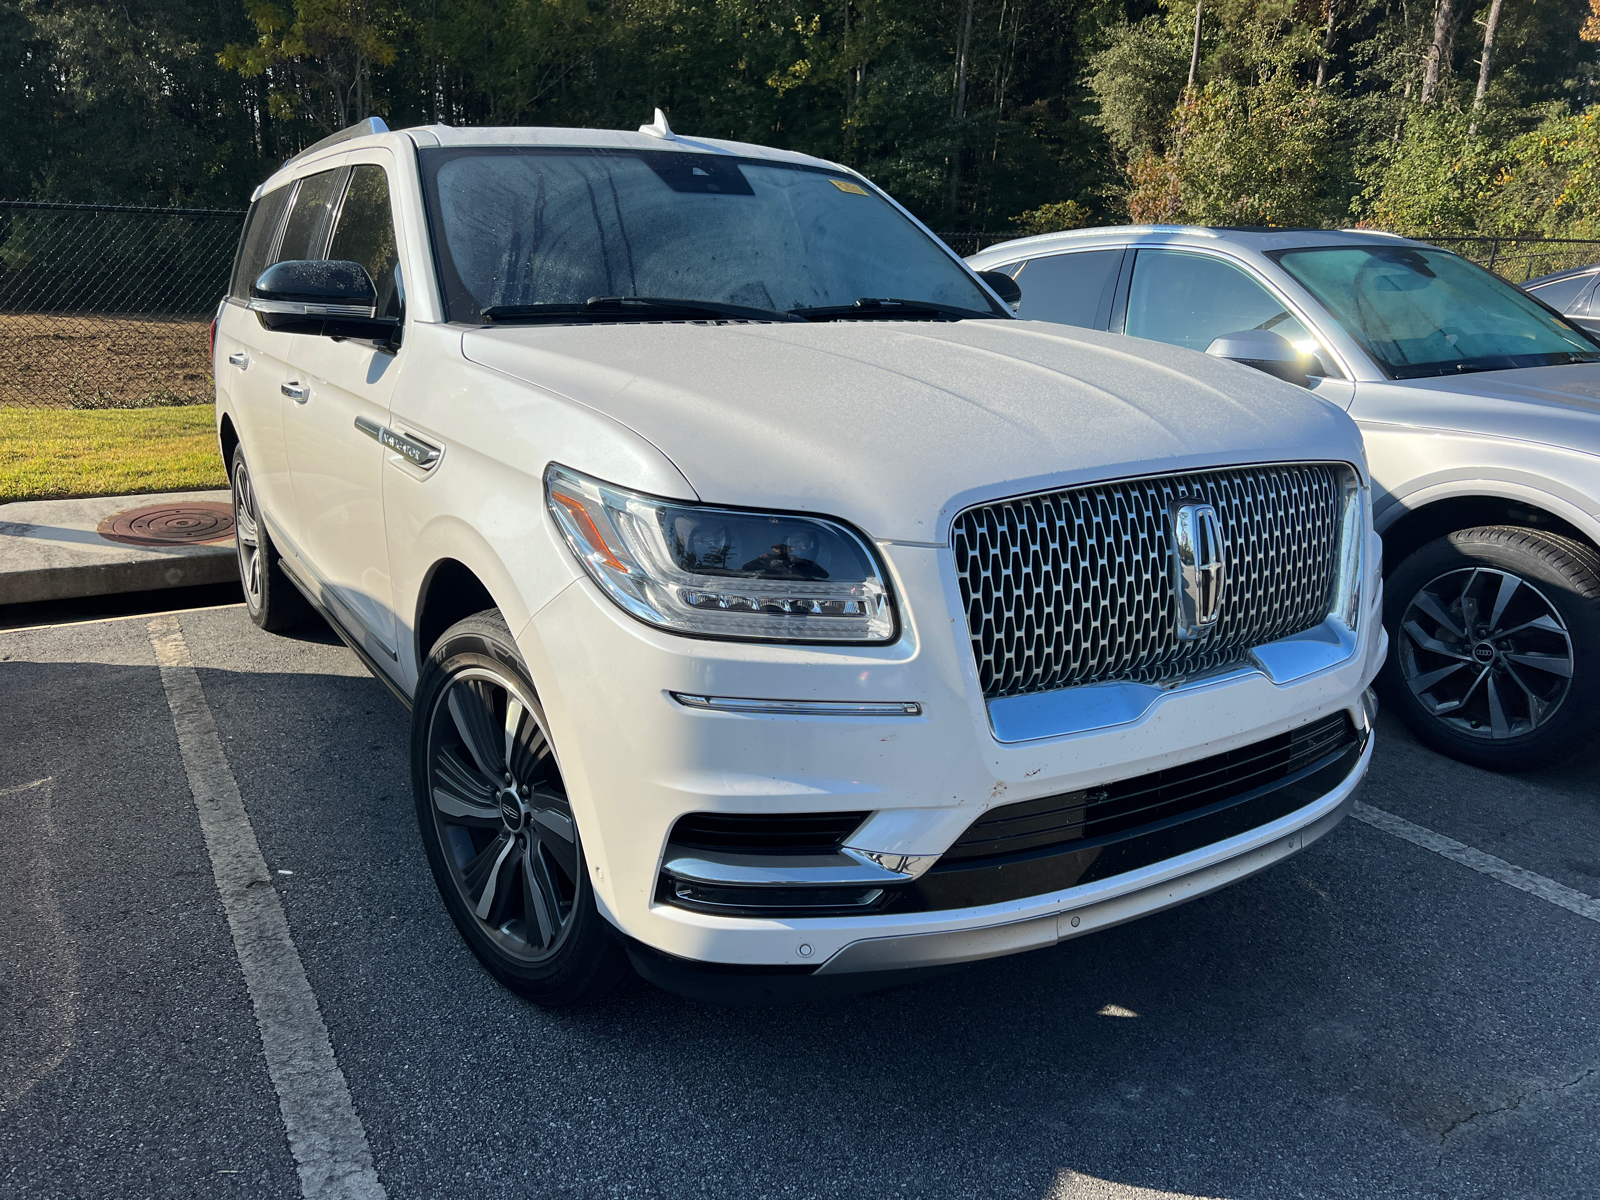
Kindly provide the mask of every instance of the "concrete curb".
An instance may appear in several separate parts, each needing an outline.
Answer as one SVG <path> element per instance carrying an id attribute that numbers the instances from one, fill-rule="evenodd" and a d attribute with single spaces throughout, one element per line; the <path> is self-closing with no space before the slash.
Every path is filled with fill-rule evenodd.
<path id="1" fill-rule="evenodd" d="M 229 500 L 227 490 L 69 500 L 20 502 L 0 505 L 0 605 L 31 603 L 228 582 L 237 579 L 238 571 L 233 543 L 161 546 L 131 546 L 103 539 L 96 530 L 103 519 L 127 510 L 167 503 Z"/>

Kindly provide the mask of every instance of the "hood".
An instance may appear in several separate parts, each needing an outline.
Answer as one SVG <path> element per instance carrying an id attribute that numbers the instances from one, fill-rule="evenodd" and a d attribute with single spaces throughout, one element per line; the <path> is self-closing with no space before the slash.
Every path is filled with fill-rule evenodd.
<path id="1" fill-rule="evenodd" d="M 1243 366 L 1165 345 L 1037 322 L 978 320 L 955 323 L 865 322 L 727 325 L 661 324 L 489 327 L 462 335 L 467 359 L 583 403 L 632 428 L 666 454 L 704 502 L 831 515 L 851 521 L 876 539 L 941 543 L 954 513 L 979 500 L 1096 480 L 1217 465 L 1316 458 L 1363 462 L 1358 432 L 1343 412 L 1305 391 Z"/>
<path id="2" fill-rule="evenodd" d="M 1489 371 L 1445 378 L 1357 384 L 1362 416 L 1375 420 L 1545 444 L 1600 455 L 1600 363 Z"/>

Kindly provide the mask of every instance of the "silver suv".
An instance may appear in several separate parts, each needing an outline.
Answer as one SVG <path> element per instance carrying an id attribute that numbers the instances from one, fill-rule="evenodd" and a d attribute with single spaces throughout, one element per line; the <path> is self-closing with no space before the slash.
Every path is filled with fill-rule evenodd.
<path id="1" fill-rule="evenodd" d="M 1529 769 L 1573 755 L 1594 742 L 1600 711 L 1600 343 L 1569 319 L 1452 252 L 1382 233 L 1141 226 L 1074 231 L 1003 243 L 970 258 L 975 269 L 1009 273 L 1022 289 L 1018 315 L 1169 343 L 1240 361 L 1303 384 L 1353 416 L 1363 432 L 1373 480 L 1376 525 L 1384 539 L 1391 655 L 1383 677 L 1387 695 L 1419 738 L 1455 758 L 1497 770 Z"/>

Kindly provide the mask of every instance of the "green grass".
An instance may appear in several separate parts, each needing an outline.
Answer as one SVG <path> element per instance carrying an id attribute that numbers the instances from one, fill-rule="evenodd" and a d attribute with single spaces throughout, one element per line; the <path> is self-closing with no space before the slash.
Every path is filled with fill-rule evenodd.
<path id="1" fill-rule="evenodd" d="M 201 406 L 115 410 L 73 410 L 0 407 L 0 502 L 219 488 L 227 486 L 227 476 L 216 442 L 213 407 Z"/>

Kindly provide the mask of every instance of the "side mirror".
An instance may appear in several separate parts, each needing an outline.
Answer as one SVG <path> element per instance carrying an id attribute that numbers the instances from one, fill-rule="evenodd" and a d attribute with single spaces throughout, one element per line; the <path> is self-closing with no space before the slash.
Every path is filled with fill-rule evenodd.
<path id="1" fill-rule="evenodd" d="M 362 339 L 391 340 L 399 326 L 396 319 L 376 316 L 377 291 L 365 268 L 355 262 L 334 260 L 287 260 L 271 266 L 253 283 L 248 308 L 256 313 L 263 327 L 277 331 Z"/>
<path id="2" fill-rule="evenodd" d="M 1210 355 L 1242 363 L 1299 386 L 1308 387 L 1312 373 L 1320 373 L 1317 359 L 1299 349 L 1285 337 L 1271 330 L 1251 329 L 1221 335 L 1211 342 L 1205 352 Z"/>
<path id="3" fill-rule="evenodd" d="M 991 288 L 1000 299 L 1015 311 L 1022 298 L 1022 289 L 1015 279 L 1001 271 L 982 271 L 977 273 L 979 278 Z"/>

